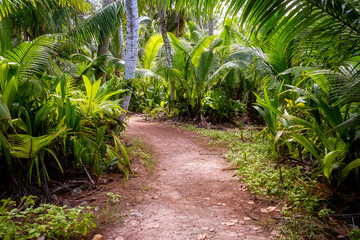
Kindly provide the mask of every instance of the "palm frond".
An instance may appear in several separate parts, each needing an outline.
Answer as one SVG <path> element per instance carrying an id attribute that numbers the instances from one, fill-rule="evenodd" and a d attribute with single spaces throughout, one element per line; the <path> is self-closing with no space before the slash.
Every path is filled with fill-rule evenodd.
<path id="1" fill-rule="evenodd" d="M 88 18 L 70 32 L 70 36 L 76 39 L 76 38 L 80 39 L 85 42 L 93 41 L 97 42 L 102 41 L 108 37 L 117 27 L 121 22 L 122 17 L 125 13 L 125 9 L 124 0 L 118 0 L 108 5 L 97 12 L 93 15 Z M 101 33 L 100 39 L 98 36 L 101 28 Z"/>
<path id="2" fill-rule="evenodd" d="M 64 134 L 68 131 L 65 126 L 52 134 L 51 134 L 38 137 L 29 136 L 31 135 L 17 134 L 9 135 L 9 143 L 11 147 L 11 155 L 16 158 L 26 158 L 28 159 L 36 157 L 39 152 L 47 146 L 55 139 Z"/>
<path id="3" fill-rule="evenodd" d="M 311 41 L 320 41 L 327 46 L 326 51 L 330 48 L 339 50 L 337 51 L 330 51 L 344 60 L 354 56 L 354 52 L 359 44 L 358 40 L 360 33 L 360 13 L 350 1 L 339 0 L 335 1 L 325 0 L 288 0 L 284 1 L 280 0 L 271 1 L 241 0 L 228 0 L 229 7 L 229 13 L 234 15 L 241 11 L 241 22 L 252 35 L 257 35 L 261 32 L 268 40 L 272 38 L 277 33 L 281 32 L 280 42 L 282 42 L 286 48 L 295 37 L 301 33 L 305 33 L 304 37 L 301 41 L 306 41 L 312 39 Z M 270 22 L 277 23 L 270 26 L 266 23 Z"/>
<path id="4" fill-rule="evenodd" d="M 202 85 L 208 77 L 213 63 L 214 61 L 214 54 L 212 51 L 208 50 L 209 51 L 203 51 L 200 57 L 198 65 L 196 69 L 197 69 L 196 74 L 197 72 L 197 81 L 201 81 L 197 84 L 200 86 L 202 86 Z"/>
<path id="5" fill-rule="evenodd" d="M 12 23 L 10 19 L 9 18 L 5 18 L 0 21 L 0 55 L 4 56 L 5 52 L 10 49 L 11 49 L 12 45 L 11 43 L 12 39 L 11 40 L 12 34 Z"/>
<path id="6" fill-rule="evenodd" d="M 44 36 L 39 37 L 30 42 L 24 42 L 19 45 L 15 48 L 10 51 L 6 54 L 6 58 L 16 63 L 20 64 L 20 78 L 24 79 L 28 79 L 38 74 L 43 73 L 51 60 L 51 57 L 54 52 L 55 51 L 60 48 L 60 46 L 57 41 L 49 36 L 44 35 Z"/>
<path id="7" fill-rule="evenodd" d="M 143 57 L 142 58 L 142 65 L 144 69 L 152 69 L 155 64 L 155 61 L 154 61 L 161 46 L 163 42 L 162 36 L 159 34 L 153 34 L 147 42 L 145 46 L 145 53 Z"/>
<path id="8" fill-rule="evenodd" d="M 190 54 L 191 62 L 192 62 L 194 66 L 198 66 L 200 57 L 202 54 L 210 45 L 215 38 L 215 36 L 209 36 L 204 38 L 194 47 L 194 48 Z"/>
<path id="9" fill-rule="evenodd" d="M 150 79 L 159 80 L 163 81 L 164 79 L 159 75 L 148 69 L 136 69 L 135 73 L 135 77 L 139 79 L 144 79 L 148 78 Z"/>
<path id="10" fill-rule="evenodd" d="M 206 90 L 208 90 L 218 82 L 223 79 L 225 78 L 225 76 L 230 70 L 235 69 L 239 69 L 239 63 L 235 62 L 228 62 L 224 64 L 219 68 L 209 77 L 205 83 Z"/>

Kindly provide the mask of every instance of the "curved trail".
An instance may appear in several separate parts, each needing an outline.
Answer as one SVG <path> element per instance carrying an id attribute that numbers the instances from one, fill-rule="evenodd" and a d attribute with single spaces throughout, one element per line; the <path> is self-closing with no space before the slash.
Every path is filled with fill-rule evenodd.
<path id="1" fill-rule="evenodd" d="M 222 171 L 223 168 L 230 167 L 219 152 L 215 152 L 209 147 L 202 146 L 196 134 L 168 125 L 143 121 L 137 117 L 132 117 L 126 132 L 127 135 L 139 137 L 153 148 L 157 164 L 154 175 L 148 185 L 150 190 L 139 205 L 130 210 L 131 215 L 125 219 L 124 224 L 113 230 L 113 235 L 108 239 L 125 240 L 174 240 L 207 239 L 227 240 L 240 239 L 269 239 L 270 233 L 259 222 L 246 218 L 249 212 L 253 214 L 256 207 L 247 203 L 254 198 L 247 191 L 243 191 L 243 186 L 232 171 Z"/>

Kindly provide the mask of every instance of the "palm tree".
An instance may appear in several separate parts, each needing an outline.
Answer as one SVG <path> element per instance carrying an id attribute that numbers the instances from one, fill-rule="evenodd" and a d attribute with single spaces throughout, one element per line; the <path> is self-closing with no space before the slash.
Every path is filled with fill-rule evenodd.
<path id="1" fill-rule="evenodd" d="M 171 42 L 175 52 L 174 59 L 174 68 L 171 72 L 173 76 L 177 79 L 182 90 L 178 92 L 184 91 L 185 92 L 183 101 L 186 102 L 189 114 L 191 117 L 190 109 L 193 108 L 193 114 L 195 117 L 195 121 L 201 123 L 205 123 L 202 111 L 203 100 L 206 93 L 209 91 L 230 72 L 230 70 L 236 69 L 239 67 L 236 63 L 229 61 L 220 66 L 216 66 L 215 61 L 215 55 L 214 50 L 217 45 L 213 44 L 214 36 L 203 38 L 192 50 L 185 42 L 184 44 L 170 33 Z"/>
<path id="2" fill-rule="evenodd" d="M 109 51 L 110 37 L 109 35 L 105 35 L 101 29 L 100 28 L 99 34 L 99 38 L 100 38 L 98 47 L 98 51 L 97 55 L 99 56 L 108 54 Z M 95 78 L 97 79 L 101 78 L 103 84 L 105 81 L 106 74 L 99 70 L 98 69 L 95 73 Z M 113 0 L 104 0 L 103 3 L 103 7 L 105 7 L 109 5 L 112 1 Z M 104 61 L 105 62 L 106 62 L 106 57 Z M 103 64 L 105 65 L 105 63 Z"/>
<path id="3" fill-rule="evenodd" d="M 135 73 L 137 61 L 138 47 L 139 38 L 138 15 L 137 0 L 126 0 L 127 27 L 126 49 L 125 68 L 124 76 L 124 80 L 128 82 L 128 85 L 130 85 L 132 80 L 135 78 Z M 129 107 L 132 92 L 130 88 L 128 95 L 127 93 L 122 103 L 122 108 L 127 111 Z M 124 115 L 122 115 L 122 120 L 124 120 Z"/>
<path id="4" fill-rule="evenodd" d="M 170 42 L 167 33 L 166 28 L 165 15 L 164 6 L 166 6 L 166 2 L 162 3 L 158 3 L 158 7 L 159 21 L 160 28 L 163 40 L 164 48 L 165 48 L 166 58 L 168 65 L 169 69 L 172 69 L 173 67 L 171 49 Z M 174 100 L 175 88 L 175 83 L 173 78 L 171 78 L 170 81 L 170 101 L 172 101 Z"/>

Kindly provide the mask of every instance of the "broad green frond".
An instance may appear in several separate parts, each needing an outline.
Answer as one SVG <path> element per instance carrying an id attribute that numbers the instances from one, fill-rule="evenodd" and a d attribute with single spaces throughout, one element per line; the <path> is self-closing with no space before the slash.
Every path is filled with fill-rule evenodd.
<path id="1" fill-rule="evenodd" d="M 43 73 L 51 60 L 51 57 L 55 50 L 57 50 L 60 46 L 57 41 L 48 36 L 43 36 L 39 37 L 34 40 L 30 42 L 24 42 L 19 45 L 15 48 L 10 51 L 6 54 L 6 58 L 12 61 L 20 64 L 20 78 L 28 79 L 37 74 Z"/>
<path id="2" fill-rule="evenodd" d="M 73 29 L 70 33 L 70 37 L 71 36 L 75 38 L 79 38 L 85 42 L 94 41 L 98 42 L 101 41 L 110 35 L 117 27 L 120 23 L 122 18 L 125 13 L 125 9 L 124 0 L 119 0 L 110 4 L 98 11 L 81 23 L 78 27 Z M 98 37 L 101 28 L 102 36 Z"/>
<path id="3" fill-rule="evenodd" d="M 4 56 L 6 51 L 10 49 L 11 49 L 12 45 L 11 43 L 12 41 L 11 36 L 12 38 L 12 22 L 9 18 L 5 18 L 1 21 L 0 22 L 0 55 Z"/>
<path id="4" fill-rule="evenodd" d="M 36 157 L 39 152 L 40 151 L 50 144 L 53 140 L 60 136 L 64 134 L 68 131 L 68 130 L 64 127 L 52 134 L 42 136 L 38 137 L 34 137 L 29 135 L 19 134 L 10 135 L 9 137 L 9 141 L 11 148 L 11 154 L 13 157 L 20 158 L 28 158 L 28 159 Z"/>
<path id="5" fill-rule="evenodd" d="M 142 64 L 144 69 L 152 69 L 156 62 L 154 61 L 161 46 L 163 42 L 162 36 L 159 34 L 153 34 L 147 42 L 145 46 L 145 53 L 143 57 L 142 58 Z"/>
<path id="6" fill-rule="evenodd" d="M 198 66 L 200 57 L 205 50 L 205 49 L 209 47 L 212 42 L 215 38 L 215 36 L 209 36 L 211 37 L 206 37 L 197 44 L 194 48 L 190 55 L 191 60 L 194 65 L 194 66 Z"/>

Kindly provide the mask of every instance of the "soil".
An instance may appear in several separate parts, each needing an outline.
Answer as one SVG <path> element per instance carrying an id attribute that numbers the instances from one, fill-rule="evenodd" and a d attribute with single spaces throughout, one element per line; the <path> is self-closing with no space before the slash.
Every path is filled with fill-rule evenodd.
<path id="1" fill-rule="evenodd" d="M 125 134 L 129 137 L 139 137 L 153 149 L 157 163 L 154 173 L 150 176 L 142 171 L 134 178 L 125 183 L 124 188 L 129 190 L 141 185 L 137 192 L 127 193 L 133 196 L 133 201 L 127 202 L 127 213 L 122 224 L 112 225 L 106 228 L 102 233 L 106 239 L 127 240 L 146 239 L 150 240 L 171 239 L 177 240 L 186 239 L 216 239 L 220 240 L 245 239 L 269 239 L 271 234 L 266 224 L 269 214 L 265 214 L 259 209 L 266 208 L 262 203 L 258 203 L 248 191 L 244 183 L 240 181 L 231 167 L 224 159 L 224 151 L 218 148 L 210 147 L 193 132 L 183 130 L 173 125 L 146 121 L 138 117 L 132 117 Z"/>

